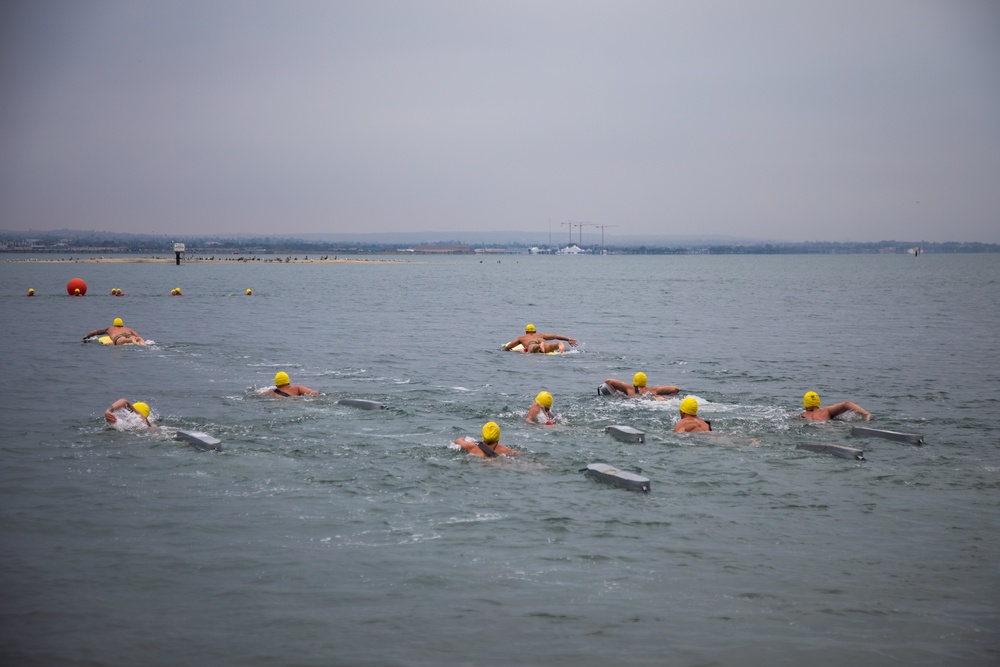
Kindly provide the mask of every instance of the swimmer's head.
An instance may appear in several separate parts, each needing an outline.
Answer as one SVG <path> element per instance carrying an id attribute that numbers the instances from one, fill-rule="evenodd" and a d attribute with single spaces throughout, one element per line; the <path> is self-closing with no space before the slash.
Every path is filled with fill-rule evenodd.
<path id="1" fill-rule="evenodd" d="M 29 295 L 33 295 L 34 294 L 34 290 L 33 288 L 29 288 L 28 293 Z"/>
<path id="2" fill-rule="evenodd" d="M 290 384 L 290 378 L 286 372 L 282 371 L 277 373 L 274 378 L 275 386 L 279 387 Z"/>
<path id="3" fill-rule="evenodd" d="M 500 427 L 496 423 L 491 421 L 485 424 L 482 429 L 482 439 L 484 443 L 497 443 L 500 438 Z"/>
<path id="4" fill-rule="evenodd" d="M 820 398 L 818 394 L 813 391 L 809 391 L 804 395 L 803 400 L 804 408 L 819 407 L 820 405 Z"/>
<path id="5" fill-rule="evenodd" d="M 638 387 L 645 387 L 647 383 L 647 378 L 645 372 L 637 372 L 633 378 L 633 386 Z"/>
<path id="6" fill-rule="evenodd" d="M 116 318 L 113 322 L 113 326 L 118 327 L 123 327 L 123 320 L 120 318 Z"/>
<path id="7" fill-rule="evenodd" d="M 150 407 L 146 403 L 142 402 L 138 402 L 132 404 L 133 409 L 143 417 L 143 419 L 148 419 L 150 412 Z"/>
<path id="8" fill-rule="evenodd" d="M 680 411 L 685 414 L 692 415 L 692 416 L 697 415 L 698 407 L 698 403 L 696 399 L 689 396 L 682 400 L 680 404 Z"/>
<path id="9" fill-rule="evenodd" d="M 550 392 L 546 391 L 542 391 L 536 396 L 535 401 L 547 409 L 551 408 L 553 403 L 553 398 Z"/>
<path id="10" fill-rule="evenodd" d="M 252 292 L 250 288 L 247 288 L 245 293 L 247 294 L 245 295 L 252 295 Z"/>
<path id="11" fill-rule="evenodd" d="M 528 333 L 535 333 L 536 329 L 534 324 L 527 324 L 525 328 L 525 332 Z"/>
<path id="12" fill-rule="evenodd" d="M 74 295 L 80 295 L 80 293 L 81 293 L 79 288 L 75 288 L 74 291 Z"/>

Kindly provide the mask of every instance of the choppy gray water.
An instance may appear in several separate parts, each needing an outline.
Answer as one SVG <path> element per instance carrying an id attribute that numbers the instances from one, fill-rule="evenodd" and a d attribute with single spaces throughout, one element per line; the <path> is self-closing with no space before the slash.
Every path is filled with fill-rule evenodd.
<path id="1" fill-rule="evenodd" d="M 469 257 L 338 265 L 0 263 L 0 298 L 7 330 L 2 397 L 0 662 L 12 665 L 690 665 L 997 664 L 1000 660 L 1000 401 L 1000 255 L 899 256 Z M 717 435 L 672 435 L 678 398 L 661 403 L 596 396 L 603 378 L 629 379 L 637 371 L 698 397 Z M 849 423 L 807 424 L 798 419 L 802 394 L 812 388 L 828 403 L 851 399 L 876 414 L 870 426 L 924 434 L 926 446 L 851 437 Z M 483 461 L 448 446 L 492 418 L 501 424 L 504 443 L 526 453 L 520 460 Z M 119 396 L 150 403 L 166 430 L 138 433 L 104 428 L 102 411 Z M 499 352 L 527 324 L 579 339 L 579 350 L 559 357 Z M 579 473 L 590 462 L 605 462 L 652 479 L 648 496 L 603 485 Z M 157 343 L 149 347 L 105 347 L 79 338 L 117 317 Z M 567 423 L 544 429 L 522 421 L 535 393 L 549 389 Z M 292 400 L 258 396 L 279 369 L 324 395 Z M 203 429 L 224 441 L 223 453 L 205 453 L 170 439 L 170 428 Z M 866 463 L 795 450 L 798 443 L 840 443 L 865 450 Z M 645 444 L 620 443 L 602 432 L 611 423 L 645 430 Z M 390 409 L 371 413 L 335 404 L 342 397 L 383 400 Z M 90 284 L 87 298 L 67 298 L 64 284 L 77 275 Z"/>

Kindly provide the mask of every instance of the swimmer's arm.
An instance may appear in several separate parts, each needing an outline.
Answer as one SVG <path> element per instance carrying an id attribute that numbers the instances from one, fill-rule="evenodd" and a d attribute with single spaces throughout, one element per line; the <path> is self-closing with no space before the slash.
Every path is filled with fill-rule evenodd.
<path id="1" fill-rule="evenodd" d="M 105 335 L 107 332 L 107 328 L 99 330 L 95 330 L 89 333 L 83 337 L 84 341 L 92 337 L 100 335 Z"/>
<path id="2" fill-rule="evenodd" d="M 523 344 L 522 340 L 525 336 L 520 336 L 504 345 L 502 349 L 505 351 L 509 351 L 513 348 L 520 344 Z"/>
<path id="3" fill-rule="evenodd" d="M 318 395 L 320 392 L 304 386 L 300 386 L 300 393 L 306 395 Z"/>
<path id="4" fill-rule="evenodd" d="M 865 421 L 870 421 L 872 417 L 871 413 L 870 413 L 853 402 L 846 401 L 826 408 L 832 418 L 849 411 L 853 411 L 861 414 Z"/>
<path id="5" fill-rule="evenodd" d="M 663 386 L 658 386 L 650 387 L 649 390 L 650 393 L 661 396 L 673 395 L 679 393 L 680 388 L 676 386 L 665 385 Z"/>
<path id="6" fill-rule="evenodd" d="M 605 379 L 605 383 L 613 389 L 621 393 L 630 394 L 630 388 L 627 384 L 622 381 L 613 378 Z"/>
<path id="7" fill-rule="evenodd" d="M 536 402 L 532 404 L 526 416 L 525 421 L 530 424 L 536 424 L 535 420 L 541 408 L 540 404 Z"/>
<path id="8" fill-rule="evenodd" d="M 569 342 L 571 346 L 577 346 L 577 340 L 565 336 L 553 334 L 540 334 L 541 338 L 545 340 L 560 340 L 564 341 Z"/>
<path id="9" fill-rule="evenodd" d="M 121 398 L 116 401 L 105 411 L 104 415 L 107 422 L 112 424 L 117 422 L 117 417 L 113 414 L 116 409 L 126 408 L 131 411 L 134 411 L 128 400 L 124 398 Z"/>

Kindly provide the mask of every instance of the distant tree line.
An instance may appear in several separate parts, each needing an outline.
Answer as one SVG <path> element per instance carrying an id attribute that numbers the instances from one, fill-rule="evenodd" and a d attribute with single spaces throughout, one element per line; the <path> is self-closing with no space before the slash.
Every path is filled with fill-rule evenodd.
<path id="1" fill-rule="evenodd" d="M 350 243 L 320 242 L 284 237 L 249 237 L 241 238 L 206 236 L 181 238 L 152 235 L 63 230 L 54 232 L 0 232 L 0 252 L 126 254 L 172 255 L 173 242 L 185 243 L 187 256 L 223 255 L 236 253 L 265 255 L 293 253 L 336 254 L 376 254 L 395 253 L 409 244 L 391 243 Z M 906 241 L 887 240 L 876 242 L 810 242 L 788 243 L 658 245 L 649 243 L 640 245 L 604 245 L 603 250 L 610 254 L 642 254 L 675 255 L 703 254 L 720 255 L 797 254 L 904 254 L 917 247 L 923 253 L 987 253 L 1000 252 L 1000 244 L 987 243 Z M 526 252 L 536 245 L 524 243 L 490 243 L 487 247 Z M 462 240 L 426 241 L 420 245 L 463 245 Z M 584 249 L 596 253 L 603 251 L 599 245 L 585 245 Z M 471 246 L 478 249 L 482 244 Z"/>

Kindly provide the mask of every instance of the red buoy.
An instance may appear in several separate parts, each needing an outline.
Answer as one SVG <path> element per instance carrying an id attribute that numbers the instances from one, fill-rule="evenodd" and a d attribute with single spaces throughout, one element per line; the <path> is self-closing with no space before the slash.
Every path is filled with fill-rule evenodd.
<path id="1" fill-rule="evenodd" d="M 87 284 L 83 279 L 77 278 L 72 278 L 67 284 L 67 293 L 70 295 L 76 295 L 82 296 L 86 294 L 87 290 Z M 78 295 L 77 290 L 79 290 Z"/>

